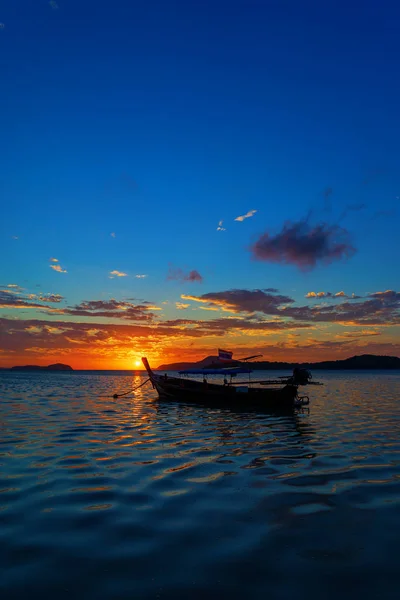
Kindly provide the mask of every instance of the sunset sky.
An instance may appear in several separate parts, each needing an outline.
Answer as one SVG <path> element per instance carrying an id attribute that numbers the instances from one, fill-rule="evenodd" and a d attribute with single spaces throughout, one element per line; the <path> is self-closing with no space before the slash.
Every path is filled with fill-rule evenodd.
<path id="1" fill-rule="evenodd" d="M 0 365 L 67 363 L 77 369 L 132 369 L 143 354 L 155 365 L 181 360 L 198 360 L 222 348 L 233 351 L 234 358 L 260 352 L 265 360 L 316 361 L 368 353 L 400 356 L 400 4 L 396 1 L 199 0 L 190 1 L 18 0 L 0 5 L 0 255 Z"/>

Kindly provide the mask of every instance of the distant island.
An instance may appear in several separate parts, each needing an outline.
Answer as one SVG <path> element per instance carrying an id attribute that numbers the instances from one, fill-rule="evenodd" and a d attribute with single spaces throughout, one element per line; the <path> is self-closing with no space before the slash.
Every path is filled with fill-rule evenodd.
<path id="1" fill-rule="evenodd" d="M 241 363 L 240 361 L 232 361 L 228 362 L 222 361 L 216 356 L 209 356 L 202 360 L 197 362 L 184 362 L 160 365 L 156 370 L 167 371 L 177 371 L 192 368 L 213 368 L 234 366 L 238 366 L 242 364 L 247 364 L 251 365 L 252 370 L 292 370 L 295 366 L 299 366 L 315 370 L 338 370 L 361 369 L 367 370 L 374 369 L 400 369 L 400 358 L 393 356 L 366 355 L 355 356 L 342 360 L 315 362 L 317 363 L 306 362 L 302 363 L 294 362 L 278 362 L 262 361 Z"/>
<path id="2" fill-rule="evenodd" d="M 17 366 L 11 367 L 11 370 L 22 371 L 72 371 L 73 369 L 71 366 L 60 363 L 56 363 L 46 366 L 29 365 L 23 366 Z"/>

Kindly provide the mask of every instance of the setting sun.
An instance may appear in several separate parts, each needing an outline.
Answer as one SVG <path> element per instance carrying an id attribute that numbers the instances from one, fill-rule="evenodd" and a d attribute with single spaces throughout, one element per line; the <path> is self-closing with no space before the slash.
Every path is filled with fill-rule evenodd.
<path id="1" fill-rule="evenodd" d="M 140 360 L 135 360 L 134 365 L 136 367 L 140 367 L 142 364 Z"/>

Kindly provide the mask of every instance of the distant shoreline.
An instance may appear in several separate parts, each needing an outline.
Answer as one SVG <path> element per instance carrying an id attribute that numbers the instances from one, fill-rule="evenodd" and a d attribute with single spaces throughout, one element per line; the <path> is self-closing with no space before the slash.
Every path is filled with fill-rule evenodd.
<path id="1" fill-rule="evenodd" d="M 16 366 L 10 367 L 9 370 L 18 371 L 72 371 L 74 370 L 71 366 L 60 363 L 58 363 L 45 366 L 32 365 Z"/>
<path id="2" fill-rule="evenodd" d="M 346 359 L 333 361 L 324 361 L 315 363 L 277 362 L 263 361 L 259 362 L 241 363 L 248 365 L 253 371 L 268 370 L 273 370 L 292 371 L 295 366 L 299 366 L 313 370 L 339 371 L 386 370 L 400 370 L 400 358 L 392 356 L 366 355 L 354 356 Z M 31 365 L 8 367 L 0 367 L 0 371 L 51 372 L 85 372 L 89 371 L 102 372 L 146 373 L 145 369 L 74 369 L 70 366 L 59 363 L 53 365 L 43 366 Z M 221 363 L 218 358 L 211 356 L 195 363 L 186 362 L 167 364 L 163 364 L 153 370 L 158 371 L 178 371 L 192 368 L 227 367 L 241 364 L 240 361 L 232 361 L 232 363 Z"/>

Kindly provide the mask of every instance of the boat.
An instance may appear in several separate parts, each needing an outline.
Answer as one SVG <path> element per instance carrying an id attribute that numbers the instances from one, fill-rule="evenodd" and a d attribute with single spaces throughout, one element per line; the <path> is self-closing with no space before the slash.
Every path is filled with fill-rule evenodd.
<path id="1" fill-rule="evenodd" d="M 163 374 L 156 373 L 152 370 L 146 357 L 142 357 L 142 361 L 153 387 L 157 392 L 160 399 L 167 400 L 178 400 L 203 404 L 210 406 L 226 407 L 263 408 L 275 410 L 284 410 L 298 408 L 309 403 L 309 396 L 298 396 L 298 386 L 311 383 L 311 373 L 304 369 L 295 369 L 291 376 L 283 377 L 274 380 L 250 381 L 251 370 L 248 366 L 196 369 L 190 369 L 179 371 L 179 375 L 201 375 L 203 380 L 189 379 L 182 377 L 172 376 L 167 373 Z M 224 377 L 224 383 L 214 383 L 209 381 L 208 376 L 217 375 Z M 238 382 L 233 380 L 238 374 L 249 374 L 249 382 L 243 381 Z"/>

